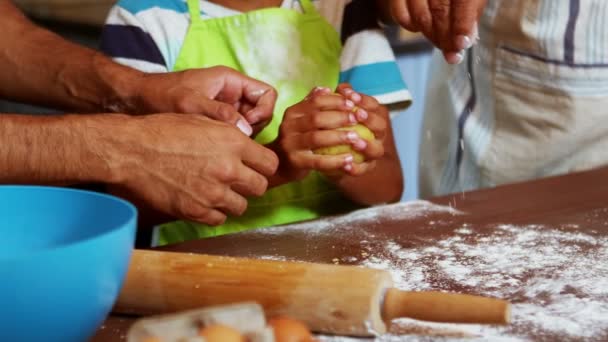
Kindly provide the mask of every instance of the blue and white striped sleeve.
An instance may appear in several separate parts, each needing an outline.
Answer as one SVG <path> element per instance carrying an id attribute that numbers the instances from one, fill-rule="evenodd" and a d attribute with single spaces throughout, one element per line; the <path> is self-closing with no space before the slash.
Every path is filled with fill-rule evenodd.
<path id="1" fill-rule="evenodd" d="M 189 23 L 186 4 L 183 0 L 121 0 L 111 9 L 102 32 L 100 49 L 119 63 L 132 67 L 145 72 L 166 72 L 172 70 L 173 66 L 181 48 Z"/>
<path id="2" fill-rule="evenodd" d="M 145 72 L 168 72 L 165 60 L 152 36 L 148 33 L 143 25 L 134 14 L 127 8 L 121 6 L 121 1 L 111 9 L 102 32 L 100 48 L 105 54 L 111 57 L 117 62 Z"/>
<path id="3" fill-rule="evenodd" d="M 343 45 L 343 49 L 341 57 L 341 67 L 340 82 L 349 82 L 356 91 L 373 96 L 382 104 L 401 109 L 408 108 L 412 101 L 412 97 L 402 76 L 390 44 L 379 23 L 379 16 L 375 1 L 361 0 L 353 0 L 345 4 L 340 33 Z"/>

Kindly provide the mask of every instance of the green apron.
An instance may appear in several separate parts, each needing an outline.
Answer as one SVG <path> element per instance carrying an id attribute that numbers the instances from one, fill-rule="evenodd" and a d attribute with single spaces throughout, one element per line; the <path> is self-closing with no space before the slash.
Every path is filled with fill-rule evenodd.
<path id="1" fill-rule="evenodd" d="M 187 0 L 191 23 L 182 49 L 174 67 L 174 71 L 223 65 L 237 70 L 249 76 L 263 81 L 275 87 L 279 94 L 272 122 L 255 138 L 258 143 L 267 144 L 275 140 L 286 109 L 305 98 L 314 86 L 323 86 L 335 89 L 339 80 L 341 44 L 338 33 L 317 11 L 309 0 L 300 0 L 304 13 L 289 9 L 269 8 L 232 16 L 205 20 L 200 17 L 200 0 Z M 250 199 L 248 209 L 242 217 L 229 218 L 224 225 L 214 227 L 182 221 L 165 224 L 158 227 L 156 244 L 161 245 L 237 232 L 245 230 L 307 220 L 348 211 L 358 207 L 343 196 L 341 192 L 316 172 L 312 172 L 307 178 L 271 189 L 262 197 Z"/>

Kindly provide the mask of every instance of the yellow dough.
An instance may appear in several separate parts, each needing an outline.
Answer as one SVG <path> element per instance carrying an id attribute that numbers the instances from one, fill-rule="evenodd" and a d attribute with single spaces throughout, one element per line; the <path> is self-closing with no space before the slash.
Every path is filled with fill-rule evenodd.
<path id="1" fill-rule="evenodd" d="M 345 145 L 340 145 L 329 147 L 320 148 L 313 151 L 316 154 L 327 155 L 352 154 L 355 163 L 361 163 L 365 161 L 364 155 L 352 149 L 351 145 L 343 144 Z M 357 133 L 359 137 L 369 142 L 373 141 L 375 137 L 372 131 L 365 126 L 360 124 L 355 125 L 341 128 L 337 130 L 353 131 Z"/>

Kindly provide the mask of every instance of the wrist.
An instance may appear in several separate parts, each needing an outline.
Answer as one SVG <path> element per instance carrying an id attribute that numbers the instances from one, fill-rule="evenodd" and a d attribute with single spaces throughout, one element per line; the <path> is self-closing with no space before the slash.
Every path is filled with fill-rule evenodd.
<path id="1" fill-rule="evenodd" d="M 107 86 L 107 90 L 100 99 L 100 106 L 104 112 L 136 114 L 141 114 L 137 103 L 139 102 L 138 95 L 145 77 L 145 73 L 116 63 L 99 53 L 93 57 L 93 65 L 96 72 L 99 77 Z"/>
<path id="2" fill-rule="evenodd" d="M 131 123 L 135 118 L 131 116 L 123 114 L 101 114 L 84 117 L 84 122 L 81 121 L 80 126 L 73 129 L 83 136 L 81 138 L 83 149 L 81 152 L 81 159 L 88 160 L 84 169 L 89 181 L 100 182 L 108 184 L 124 184 L 128 182 L 131 156 L 135 150 L 137 145 L 131 140 L 136 134 Z"/>

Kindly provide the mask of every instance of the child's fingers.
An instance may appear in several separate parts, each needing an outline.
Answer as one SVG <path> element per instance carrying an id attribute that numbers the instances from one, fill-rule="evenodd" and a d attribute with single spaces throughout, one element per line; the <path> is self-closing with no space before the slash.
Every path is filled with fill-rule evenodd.
<path id="1" fill-rule="evenodd" d="M 355 163 L 349 164 L 349 166 L 343 169 L 349 176 L 353 176 L 356 177 L 361 176 L 375 169 L 376 165 L 377 164 L 375 160 L 371 161 L 362 163 Z"/>
<path id="2" fill-rule="evenodd" d="M 290 162 L 297 167 L 301 169 L 317 170 L 323 172 L 329 172 L 339 170 L 344 170 L 347 165 L 352 165 L 354 158 L 351 154 L 329 155 L 319 155 L 315 154 L 311 151 L 302 151 L 291 155 L 290 156 Z"/>
<path id="3" fill-rule="evenodd" d="M 361 97 L 361 101 L 358 102 L 358 106 L 359 106 L 369 111 L 377 111 L 378 107 L 380 107 L 380 103 L 377 100 L 377 99 L 371 96 L 366 95 L 362 95 Z"/>
<path id="4" fill-rule="evenodd" d="M 359 93 L 353 90 L 350 84 L 346 83 L 342 83 L 337 87 L 336 92 L 340 94 L 346 98 L 354 102 L 357 106 L 365 109 L 369 111 L 375 111 L 380 105 L 376 98 L 371 96 Z"/>
<path id="5" fill-rule="evenodd" d="M 359 139 L 361 141 L 357 141 L 352 144 L 353 148 L 365 156 L 367 160 L 374 160 L 382 158 L 384 155 L 385 151 L 383 142 L 378 140 L 368 141 L 363 140 Z"/>
<path id="6" fill-rule="evenodd" d="M 366 95 L 355 92 L 351 89 L 346 88 L 342 93 L 347 95 L 343 95 L 354 102 L 356 106 L 370 112 L 374 112 L 378 111 L 378 110 L 381 105 L 377 100 L 377 99 L 371 96 Z"/>
<path id="7" fill-rule="evenodd" d="M 352 145 L 355 141 L 360 140 L 358 135 L 354 132 L 331 130 L 318 130 L 296 135 L 285 140 L 285 148 L 289 150 L 313 150 L 324 147 L 328 147 L 347 144 L 348 145 Z"/>
<path id="8" fill-rule="evenodd" d="M 364 122 L 367 120 L 369 116 L 369 112 L 366 110 L 360 107 L 355 107 L 352 112 L 358 122 Z"/>
<path id="9" fill-rule="evenodd" d="M 376 138 L 381 141 L 386 137 L 387 131 L 389 129 L 388 122 L 386 118 L 373 112 L 369 112 L 365 120 L 358 120 L 373 132 Z"/>
<path id="10" fill-rule="evenodd" d="M 355 106 L 354 102 L 341 96 L 337 96 L 336 94 L 326 94 L 314 96 L 308 99 L 315 107 L 318 111 L 319 110 L 323 111 L 326 110 L 351 111 Z"/>
<path id="11" fill-rule="evenodd" d="M 353 90 L 351 85 L 347 83 L 342 83 L 337 87 L 336 92 L 340 94 L 346 98 L 352 100 L 355 104 L 359 104 L 362 99 L 362 95 L 358 93 Z"/>
<path id="12" fill-rule="evenodd" d="M 310 115 L 305 115 L 292 119 L 287 125 L 291 130 L 299 132 L 306 132 L 320 130 L 335 129 L 356 124 L 358 122 L 356 118 L 355 114 L 349 112 L 331 111 L 324 111 L 322 112 L 316 112 Z"/>

